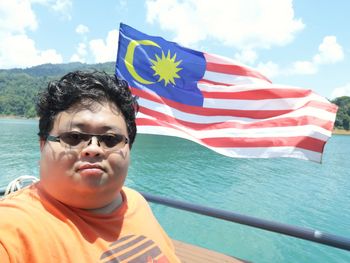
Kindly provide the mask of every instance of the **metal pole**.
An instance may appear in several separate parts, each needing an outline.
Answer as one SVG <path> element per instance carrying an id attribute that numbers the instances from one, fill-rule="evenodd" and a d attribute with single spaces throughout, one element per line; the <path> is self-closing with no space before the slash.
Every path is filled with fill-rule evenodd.
<path id="1" fill-rule="evenodd" d="M 180 201 L 141 192 L 147 201 L 172 207 L 220 219 L 266 230 L 315 242 L 345 250 L 350 251 L 350 239 L 348 238 L 335 235 L 312 229 L 285 224 L 244 215 L 219 209 L 212 208 Z"/>

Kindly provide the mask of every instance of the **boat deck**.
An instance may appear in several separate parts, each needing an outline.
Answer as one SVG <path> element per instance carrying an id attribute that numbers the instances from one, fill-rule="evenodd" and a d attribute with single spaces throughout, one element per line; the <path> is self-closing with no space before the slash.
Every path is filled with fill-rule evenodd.
<path id="1" fill-rule="evenodd" d="M 176 253 L 178 257 L 182 263 L 219 263 L 248 263 L 248 261 L 243 260 L 230 256 L 223 254 L 207 249 L 203 248 L 190 244 L 175 240 L 173 240 L 173 245 L 174 243 Z"/>

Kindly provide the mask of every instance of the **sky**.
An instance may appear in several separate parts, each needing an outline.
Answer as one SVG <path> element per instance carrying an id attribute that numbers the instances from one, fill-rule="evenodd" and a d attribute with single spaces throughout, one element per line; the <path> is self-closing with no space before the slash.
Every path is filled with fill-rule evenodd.
<path id="1" fill-rule="evenodd" d="M 345 0 L 186 0 L 6 0 L 0 0 L 0 69 L 19 68 L 26 68 L 46 63 L 59 63 L 80 62 L 92 64 L 116 60 L 119 24 L 123 23 L 147 34 L 162 37 L 170 41 L 174 41 L 188 48 L 224 56 L 257 69 L 275 83 L 311 89 L 320 95 L 331 99 L 341 96 L 350 96 L 350 1 Z"/>

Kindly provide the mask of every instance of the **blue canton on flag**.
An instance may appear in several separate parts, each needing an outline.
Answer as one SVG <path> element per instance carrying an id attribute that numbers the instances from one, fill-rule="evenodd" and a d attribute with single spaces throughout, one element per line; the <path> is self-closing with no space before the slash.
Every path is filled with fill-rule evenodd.
<path id="1" fill-rule="evenodd" d="M 191 105 L 203 105 L 203 97 L 201 92 L 197 86 L 197 82 L 203 77 L 205 70 L 205 59 L 202 53 L 184 48 L 175 43 L 166 41 L 159 37 L 152 37 L 144 34 L 124 24 L 121 24 L 119 40 L 117 66 L 117 74 L 127 81 L 132 86 L 141 89 L 149 89 L 163 97 L 174 101 Z"/>

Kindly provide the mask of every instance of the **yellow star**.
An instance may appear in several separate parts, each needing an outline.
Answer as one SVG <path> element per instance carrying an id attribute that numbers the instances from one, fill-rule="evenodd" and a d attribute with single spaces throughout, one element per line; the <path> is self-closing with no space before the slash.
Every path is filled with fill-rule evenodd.
<path id="1" fill-rule="evenodd" d="M 150 60 L 153 65 L 153 66 L 150 67 L 155 71 L 154 76 L 158 75 L 159 77 L 158 82 L 164 80 L 165 86 L 170 82 L 175 85 L 175 78 L 180 78 L 180 76 L 176 73 L 183 69 L 177 67 L 182 61 L 183 60 L 176 61 L 176 52 L 172 58 L 170 54 L 170 50 L 169 49 L 166 57 L 163 51 L 162 52 L 161 59 L 156 53 L 156 60 Z"/>

